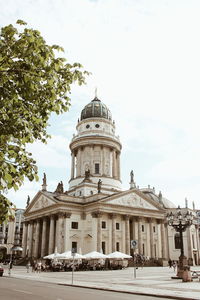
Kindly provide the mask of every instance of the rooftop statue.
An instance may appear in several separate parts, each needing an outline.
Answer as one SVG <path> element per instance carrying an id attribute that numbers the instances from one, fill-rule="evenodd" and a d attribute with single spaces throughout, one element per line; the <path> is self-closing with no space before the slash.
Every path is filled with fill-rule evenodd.
<path id="1" fill-rule="evenodd" d="M 63 182 L 61 182 L 63 181 L 59 182 L 55 191 L 55 193 L 64 193 Z"/>
<path id="2" fill-rule="evenodd" d="M 134 181 L 134 175 L 133 170 L 131 170 L 130 175 L 130 180 L 131 178 L 130 182 L 133 183 Z"/>
<path id="3" fill-rule="evenodd" d="M 99 179 L 98 184 L 98 193 L 102 192 L 101 191 L 102 182 L 101 179 Z"/>

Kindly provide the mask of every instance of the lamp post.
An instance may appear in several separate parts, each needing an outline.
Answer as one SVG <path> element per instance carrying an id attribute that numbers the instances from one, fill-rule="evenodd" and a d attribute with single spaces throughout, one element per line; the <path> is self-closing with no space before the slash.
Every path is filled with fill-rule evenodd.
<path id="1" fill-rule="evenodd" d="M 183 272 L 184 268 L 187 264 L 187 258 L 184 254 L 183 234 L 184 231 L 185 233 L 186 228 L 192 225 L 193 223 L 193 217 L 192 212 L 187 211 L 186 213 L 183 213 L 180 208 L 179 206 L 178 209 L 174 214 L 171 210 L 171 213 L 167 215 L 168 225 L 173 227 L 175 230 L 175 231 L 179 233 L 180 237 L 180 249 L 181 253 L 179 257 L 179 263 L 177 269 L 177 278 L 183 278 Z"/>

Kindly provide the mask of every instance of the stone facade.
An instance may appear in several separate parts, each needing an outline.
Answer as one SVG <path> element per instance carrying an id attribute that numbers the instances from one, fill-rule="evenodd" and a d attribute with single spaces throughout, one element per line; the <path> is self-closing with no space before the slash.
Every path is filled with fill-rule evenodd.
<path id="1" fill-rule="evenodd" d="M 106 107 L 96 98 L 82 110 L 81 118 L 76 127 L 77 133 L 73 137 L 70 144 L 71 156 L 71 177 L 69 181 L 69 191 L 63 191 L 63 186 L 60 182 L 55 192 L 47 191 L 46 174 L 43 180 L 42 190 L 37 193 L 28 206 L 25 212 L 25 221 L 23 225 L 23 256 L 38 258 L 53 253 L 56 248 L 59 253 L 75 248 L 83 254 L 92 251 L 102 251 L 106 254 L 117 250 L 129 254 L 133 251 L 130 245 L 130 240 L 136 240 L 138 245 L 134 252 L 153 258 L 167 260 L 171 257 L 172 240 L 168 238 L 171 234 L 166 222 L 166 214 L 169 208 L 174 206 L 171 202 L 164 198 L 160 192 L 157 196 L 154 189 L 140 189 L 136 187 L 133 178 L 133 171 L 131 175 L 130 189 L 125 191 L 121 190 L 120 157 L 122 147 L 119 138 L 115 134 L 115 124 L 112 120 L 110 110 L 106 111 Z"/>

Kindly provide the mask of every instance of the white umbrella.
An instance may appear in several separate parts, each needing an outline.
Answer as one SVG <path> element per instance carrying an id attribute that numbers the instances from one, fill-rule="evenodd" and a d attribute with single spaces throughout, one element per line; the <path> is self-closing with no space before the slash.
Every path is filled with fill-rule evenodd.
<path id="1" fill-rule="evenodd" d="M 81 259 L 86 258 L 82 255 L 77 253 L 73 254 L 75 255 L 73 256 L 71 251 L 66 251 L 68 252 L 61 253 L 59 257 L 57 258 L 62 259 Z"/>
<path id="2" fill-rule="evenodd" d="M 107 257 L 113 259 L 128 259 L 133 257 L 131 256 L 126 254 L 118 251 L 115 251 L 115 252 L 108 254 Z"/>
<path id="3" fill-rule="evenodd" d="M 56 252 L 57 253 L 53 253 L 43 257 L 45 259 L 56 259 L 60 258 L 60 255 L 62 254 L 60 254 Z"/>
<path id="4" fill-rule="evenodd" d="M 107 257 L 107 256 L 99 252 L 93 251 L 91 252 L 86 254 L 83 256 L 87 259 L 102 259 L 102 258 L 106 259 Z"/>

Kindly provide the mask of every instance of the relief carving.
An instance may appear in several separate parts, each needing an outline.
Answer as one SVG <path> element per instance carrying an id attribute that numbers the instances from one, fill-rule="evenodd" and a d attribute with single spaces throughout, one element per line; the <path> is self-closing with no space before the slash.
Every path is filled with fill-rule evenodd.
<path id="1" fill-rule="evenodd" d="M 132 207 L 142 208 L 153 209 L 157 209 L 152 205 L 150 204 L 146 201 L 140 197 L 135 194 L 131 194 L 131 195 L 120 198 L 107 202 L 107 203 L 114 204 L 122 205 Z"/>

